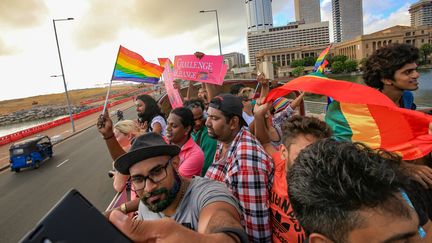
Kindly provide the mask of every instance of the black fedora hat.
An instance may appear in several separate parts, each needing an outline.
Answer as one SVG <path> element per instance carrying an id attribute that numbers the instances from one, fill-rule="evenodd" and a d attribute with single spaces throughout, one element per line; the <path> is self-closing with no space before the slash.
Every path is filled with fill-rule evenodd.
<path id="1" fill-rule="evenodd" d="M 121 156 L 114 162 L 114 166 L 116 170 L 122 174 L 128 175 L 130 174 L 129 169 L 134 164 L 146 159 L 159 156 L 165 155 L 174 156 L 178 155 L 180 151 L 180 147 L 175 145 L 171 145 L 167 144 L 161 135 L 152 132 L 144 134 L 136 138 L 131 147 L 129 151 Z"/>

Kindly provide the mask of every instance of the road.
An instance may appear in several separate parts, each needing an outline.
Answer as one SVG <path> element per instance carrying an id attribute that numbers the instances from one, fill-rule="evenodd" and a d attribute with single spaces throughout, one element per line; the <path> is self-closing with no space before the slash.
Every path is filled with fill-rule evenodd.
<path id="1" fill-rule="evenodd" d="M 16 242 L 24 236 L 55 204 L 69 189 L 74 188 L 80 192 L 101 211 L 105 210 L 115 194 L 112 185 L 112 181 L 106 173 L 112 168 L 112 162 L 104 141 L 94 126 L 78 134 L 73 136 L 54 146 L 54 156 L 41 165 L 39 169 L 25 169 L 18 173 L 14 173 L 7 170 L 0 173 L 0 242 Z M 126 120 L 136 117 L 136 111 L 132 108 L 124 112 Z"/>

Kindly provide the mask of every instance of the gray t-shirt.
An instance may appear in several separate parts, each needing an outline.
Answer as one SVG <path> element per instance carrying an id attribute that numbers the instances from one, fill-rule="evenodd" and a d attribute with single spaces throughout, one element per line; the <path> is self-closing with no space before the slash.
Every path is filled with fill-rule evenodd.
<path id="1" fill-rule="evenodd" d="M 190 229 L 197 231 L 198 229 L 198 222 L 200 213 L 203 208 L 213 202 L 225 202 L 234 206 L 241 216 L 241 212 L 238 206 L 237 201 L 234 196 L 230 193 L 225 184 L 209 179 L 196 176 L 192 178 L 191 182 L 185 192 L 184 196 L 177 209 L 175 214 L 171 216 L 175 221 Z M 138 219 L 145 220 L 154 220 L 164 218 L 164 213 L 155 213 L 151 211 L 140 201 L 138 211 Z"/>

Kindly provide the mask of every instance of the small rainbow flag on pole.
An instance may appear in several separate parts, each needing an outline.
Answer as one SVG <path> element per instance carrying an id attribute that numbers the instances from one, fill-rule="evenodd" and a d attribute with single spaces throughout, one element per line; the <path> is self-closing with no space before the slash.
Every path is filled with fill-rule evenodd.
<path id="1" fill-rule="evenodd" d="M 169 62 L 170 66 L 170 68 L 174 68 L 174 65 L 169 58 L 158 58 L 159 65 L 162 67 L 165 67 L 165 63 L 168 62 Z"/>
<path id="2" fill-rule="evenodd" d="M 329 51 L 332 45 L 331 43 L 326 49 L 324 49 L 317 59 L 317 60 L 314 66 L 313 72 L 318 72 L 323 73 L 324 69 L 324 68 L 328 63 L 325 59 L 325 58 Z"/>
<path id="3" fill-rule="evenodd" d="M 149 83 L 156 84 L 163 72 L 164 68 L 156 64 L 151 63 L 144 60 L 142 56 L 122 46 L 120 46 L 114 70 L 112 77 L 112 80 L 119 80 L 139 82 Z"/>
<path id="4" fill-rule="evenodd" d="M 323 62 L 321 65 L 320 65 L 316 71 L 316 72 L 321 73 L 323 74 L 324 72 L 325 67 L 328 65 L 328 62 L 325 58 Z"/>

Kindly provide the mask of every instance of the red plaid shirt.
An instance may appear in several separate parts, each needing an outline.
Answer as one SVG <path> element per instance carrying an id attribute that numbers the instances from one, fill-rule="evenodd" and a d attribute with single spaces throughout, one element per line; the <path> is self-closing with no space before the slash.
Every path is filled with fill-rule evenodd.
<path id="1" fill-rule="evenodd" d="M 207 170 L 206 177 L 219 181 L 224 182 L 236 198 L 238 199 L 240 208 L 243 214 L 243 220 L 250 242 L 271 242 L 271 238 L 270 215 L 268 201 L 272 183 L 273 183 L 274 165 L 270 156 L 266 153 L 261 145 L 258 141 L 250 132 L 247 128 L 243 127 L 233 140 L 225 158 L 220 158 L 222 149 L 222 145 L 219 141 L 213 164 Z"/>

